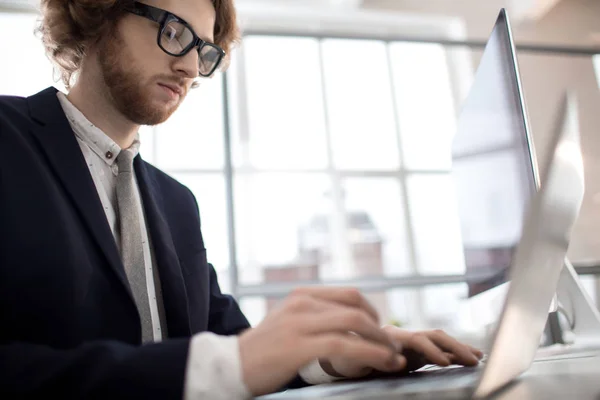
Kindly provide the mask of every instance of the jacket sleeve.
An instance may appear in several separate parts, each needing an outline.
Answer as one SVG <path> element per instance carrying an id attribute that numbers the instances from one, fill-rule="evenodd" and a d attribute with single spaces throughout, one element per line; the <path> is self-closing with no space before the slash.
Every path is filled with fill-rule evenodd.
<path id="1" fill-rule="evenodd" d="M 210 300 L 208 330 L 220 335 L 237 335 L 251 327 L 236 301 L 232 296 L 222 293 L 218 281 L 216 272 L 212 264 L 209 264 L 210 272 Z M 295 378 L 281 388 L 280 391 L 304 387 L 309 385 L 298 375 Z M 191 196 L 199 212 L 196 198 L 190 191 Z M 198 212 L 198 219 L 200 217 Z"/>
<path id="2" fill-rule="evenodd" d="M 222 293 L 219 286 L 216 273 L 213 266 L 209 263 L 210 273 L 210 304 L 209 313 L 208 330 L 220 335 L 235 335 L 250 327 L 250 325 L 240 308 L 237 302 L 232 296 Z"/>
<path id="3" fill-rule="evenodd" d="M 250 327 L 250 325 L 240 308 L 237 302 L 232 296 L 222 293 L 218 281 L 216 272 L 214 266 L 208 263 L 209 273 L 209 311 L 208 330 L 219 335 L 236 335 Z M 194 216 L 196 219 L 196 226 L 200 229 L 201 223 L 200 211 L 197 200 L 193 193 L 186 187 L 187 192 L 194 205 Z M 199 235 L 201 241 L 200 246 L 205 252 L 201 229 Z"/>
<path id="4" fill-rule="evenodd" d="M 13 342 L 0 345 L 0 398 L 10 399 L 33 398 L 88 399 L 144 398 L 149 399 L 183 399 L 184 378 L 189 344 L 189 340 L 177 339 L 139 347 L 117 342 L 101 341 L 87 343 L 77 348 L 66 350 L 57 349 L 31 343 Z"/>

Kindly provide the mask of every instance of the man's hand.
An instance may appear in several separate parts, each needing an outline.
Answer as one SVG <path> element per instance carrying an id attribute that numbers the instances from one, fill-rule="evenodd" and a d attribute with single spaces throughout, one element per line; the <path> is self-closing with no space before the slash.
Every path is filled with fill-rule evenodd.
<path id="1" fill-rule="evenodd" d="M 387 372 L 401 371 L 406 365 L 406 360 L 399 353 L 388 331 L 380 328 L 376 311 L 356 289 L 348 289 L 328 287 L 297 289 L 272 312 L 255 328 L 245 331 L 239 338 L 240 355 L 244 382 L 253 395 L 257 396 L 275 391 L 292 379 L 302 367 L 316 359 L 351 360 L 362 367 Z"/>
<path id="2" fill-rule="evenodd" d="M 458 341 L 440 330 L 417 332 L 412 332 L 400 329 L 394 326 L 386 326 L 381 329 L 395 342 L 401 354 L 405 357 L 406 363 L 401 372 L 408 372 L 416 370 L 427 364 L 436 364 L 442 366 L 447 366 L 453 364 L 468 366 L 475 366 L 483 356 L 482 352 Z M 375 371 L 386 372 L 370 366 L 358 359 L 341 356 L 321 360 L 321 364 L 326 372 L 332 375 L 350 378 L 360 378 L 368 375 Z"/>

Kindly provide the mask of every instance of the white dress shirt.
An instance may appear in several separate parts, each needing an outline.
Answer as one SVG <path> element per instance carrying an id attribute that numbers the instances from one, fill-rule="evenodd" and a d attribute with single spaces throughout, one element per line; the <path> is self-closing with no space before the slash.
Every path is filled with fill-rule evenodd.
<path id="1" fill-rule="evenodd" d="M 246 399 L 252 397 L 243 381 L 237 336 L 219 336 L 209 332 L 196 334 L 191 340 L 186 370 L 184 393 L 184 400 L 206 399 L 227 400 Z M 116 159 L 122 149 L 115 142 L 87 119 L 68 99 L 63 93 L 58 91 L 57 95 L 78 142 L 89 169 L 112 232 L 118 246 L 120 246 L 117 209 L 116 186 L 118 171 Z M 138 188 L 136 195 L 139 206 L 140 224 L 142 235 L 142 243 L 154 338 L 157 342 L 163 339 L 156 298 L 152 269 L 156 267 L 151 240 L 146 225 L 146 218 Z M 327 383 L 337 379 L 324 372 L 316 360 L 300 370 L 300 376 L 310 384 Z"/>

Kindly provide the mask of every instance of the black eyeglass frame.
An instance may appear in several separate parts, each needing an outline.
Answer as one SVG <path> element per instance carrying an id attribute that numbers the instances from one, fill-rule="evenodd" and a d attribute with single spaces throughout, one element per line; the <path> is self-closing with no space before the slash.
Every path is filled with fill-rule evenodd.
<path id="1" fill-rule="evenodd" d="M 182 57 L 189 53 L 193 48 L 197 47 L 198 55 L 200 60 L 202 49 L 206 46 L 210 46 L 218 51 L 219 57 L 214 66 L 208 74 L 203 74 L 198 67 L 198 73 L 204 77 L 210 77 L 220 65 L 226 54 L 224 50 L 215 44 L 205 41 L 198 36 L 189 24 L 182 18 L 166 10 L 135 1 L 133 4 L 125 6 L 125 11 L 132 13 L 150 20 L 160 25 L 157 37 L 157 45 L 167 54 L 176 57 Z M 192 33 L 193 39 L 190 44 L 183 49 L 180 53 L 173 53 L 165 49 L 161 43 L 161 38 L 167 25 L 173 21 L 177 22 L 185 26 Z"/>

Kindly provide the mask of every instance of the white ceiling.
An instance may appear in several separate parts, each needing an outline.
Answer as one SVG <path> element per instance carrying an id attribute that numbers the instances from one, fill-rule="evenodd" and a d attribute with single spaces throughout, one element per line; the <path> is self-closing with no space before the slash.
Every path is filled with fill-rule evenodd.
<path id="1" fill-rule="evenodd" d="M 286 28 L 296 30 L 303 28 L 321 30 L 327 28 L 344 30 L 342 19 L 360 34 L 362 24 L 367 32 L 373 33 L 379 29 L 384 34 L 427 36 L 437 36 L 480 40 L 487 38 L 500 8 L 506 8 L 517 40 L 567 45 L 600 46 L 600 0 L 236 0 L 242 18 L 258 20 L 265 26 L 275 25 L 274 29 Z M 35 9 L 40 0 L 0 0 L 0 9 Z M 442 27 L 436 30 L 436 24 Z M 383 23 L 377 24 L 379 18 Z"/>
<path id="2" fill-rule="evenodd" d="M 321 0 L 266 0 L 279 6 L 292 7 L 328 8 L 332 7 L 343 8 L 370 8 L 382 6 L 396 10 L 419 11 L 424 13 L 439 14 L 452 13 L 456 15 L 467 14 L 481 8 L 497 10 L 502 7 L 509 9 L 514 15 L 515 20 L 523 17 L 538 18 L 542 16 L 561 0 L 439 0 Z M 40 0 L 0 0 L 0 6 L 8 8 L 35 8 Z M 254 3 L 264 3 L 265 0 L 236 0 L 238 4 L 248 5 Z"/>
<path id="3" fill-rule="evenodd" d="M 368 8 L 393 11 L 443 15 L 460 18 L 464 23 L 470 39 L 486 39 L 500 8 L 506 8 L 517 41 L 573 46 L 600 46 L 600 0 L 364 0 L 361 6 Z"/>
<path id="4" fill-rule="evenodd" d="M 523 22 L 530 23 L 540 20 L 558 4 L 560 0 L 425 0 L 364 0 L 363 7 L 415 12 L 427 14 L 438 14 L 459 17 L 466 21 L 469 28 L 469 33 L 473 32 L 477 36 L 487 36 L 490 27 L 493 23 L 501 8 L 505 8 L 511 20 L 513 26 L 517 26 Z M 481 33 L 479 26 L 485 27 Z"/>

